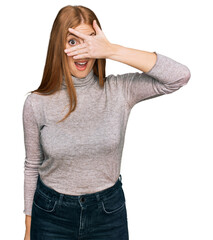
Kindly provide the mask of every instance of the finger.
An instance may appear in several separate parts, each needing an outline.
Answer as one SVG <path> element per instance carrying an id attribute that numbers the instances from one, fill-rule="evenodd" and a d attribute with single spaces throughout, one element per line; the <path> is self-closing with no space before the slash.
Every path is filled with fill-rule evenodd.
<path id="1" fill-rule="evenodd" d="M 84 48 L 88 45 L 85 43 L 81 43 L 83 44 L 80 44 L 76 46 L 70 48 L 64 49 L 64 52 L 67 53 L 74 51 L 78 49 Z"/>
<path id="2" fill-rule="evenodd" d="M 75 56 L 72 58 L 76 59 L 89 58 L 90 58 L 90 55 L 88 54 L 83 54 Z"/>
<path id="3" fill-rule="evenodd" d="M 102 31 L 98 25 L 96 21 L 97 20 L 93 20 L 93 26 L 97 34 L 99 34 L 101 31 L 102 33 Z"/>
<path id="4" fill-rule="evenodd" d="M 88 35 L 86 35 L 82 33 L 81 33 L 78 31 L 72 28 L 70 28 L 68 29 L 70 33 L 72 33 L 77 36 L 78 36 L 83 39 L 87 39 L 88 37 Z"/>
<path id="5" fill-rule="evenodd" d="M 79 54 L 85 53 L 86 52 L 86 48 L 82 48 L 84 49 L 78 49 L 80 50 L 73 51 L 69 53 L 67 53 L 67 56 L 73 56 Z"/>

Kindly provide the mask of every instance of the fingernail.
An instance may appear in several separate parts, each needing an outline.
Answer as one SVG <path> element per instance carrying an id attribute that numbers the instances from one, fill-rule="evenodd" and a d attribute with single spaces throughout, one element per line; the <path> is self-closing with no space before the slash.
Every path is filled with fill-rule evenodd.
<path id="1" fill-rule="evenodd" d="M 63 51 L 66 53 L 69 51 L 66 49 Z"/>

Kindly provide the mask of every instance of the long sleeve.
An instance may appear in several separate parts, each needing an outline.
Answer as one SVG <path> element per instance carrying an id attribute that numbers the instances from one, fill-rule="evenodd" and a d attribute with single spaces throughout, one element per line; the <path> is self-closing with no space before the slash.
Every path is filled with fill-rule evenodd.
<path id="1" fill-rule="evenodd" d="M 177 90 L 186 84 L 189 80 L 191 76 L 190 69 L 189 71 L 188 67 L 168 57 L 161 54 L 155 52 L 157 59 L 154 66 L 148 72 L 144 73 L 146 72 L 138 73 L 140 72 L 121 74 L 117 74 L 117 83 L 122 85 L 123 92 L 127 102 L 130 108 L 131 108 L 137 103 L 144 100 L 171 93 Z"/>
<path id="2" fill-rule="evenodd" d="M 23 212 L 27 215 L 31 215 L 33 200 L 34 194 L 35 192 L 38 175 L 38 168 L 41 163 L 41 162 L 43 155 L 39 139 L 39 128 L 34 114 L 32 105 L 30 97 L 32 95 L 28 95 L 24 103 L 23 110 L 23 123 L 24 137 L 25 151 L 24 174 L 24 210 Z"/>

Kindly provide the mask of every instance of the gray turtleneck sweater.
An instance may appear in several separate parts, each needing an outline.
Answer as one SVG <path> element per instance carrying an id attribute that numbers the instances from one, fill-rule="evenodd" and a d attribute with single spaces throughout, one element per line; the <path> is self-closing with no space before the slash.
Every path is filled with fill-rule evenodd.
<path id="1" fill-rule="evenodd" d="M 186 84 L 190 78 L 191 75 L 188 67 L 170 58 L 155 52 L 158 56 L 155 64 L 150 71 L 145 73 L 141 72 L 130 73 L 107 76 L 104 88 L 101 88 L 98 83 L 98 77 L 94 74 L 93 70 L 84 78 L 80 79 L 76 77 L 72 76 L 76 89 L 78 101 L 76 110 L 64 121 L 57 124 L 56 122 L 62 119 L 68 110 L 69 102 L 65 81 L 64 80 L 61 89 L 53 95 L 47 96 L 42 96 L 35 93 L 32 93 L 26 97 L 23 108 L 23 121 L 25 152 L 24 175 L 24 213 L 31 216 L 31 212 L 38 174 L 47 186 L 61 193 L 73 195 L 79 195 L 96 192 L 110 187 L 115 183 L 119 176 L 126 128 L 129 115 L 131 110 L 134 105 L 144 100 L 174 92 Z"/>

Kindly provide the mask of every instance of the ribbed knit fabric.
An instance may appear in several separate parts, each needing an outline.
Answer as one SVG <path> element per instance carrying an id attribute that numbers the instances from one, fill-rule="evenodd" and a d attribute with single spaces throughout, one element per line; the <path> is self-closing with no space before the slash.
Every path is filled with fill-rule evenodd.
<path id="1" fill-rule="evenodd" d="M 126 128 L 129 115 L 131 110 L 134 105 L 144 100 L 174 92 L 186 84 L 190 78 L 191 75 L 188 67 L 170 58 L 155 52 L 158 56 L 155 64 L 148 73 L 139 72 L 120 74 L 115 75 L 111 74 L 106 77 L 104 88 L 101 88 L 98 83 L 98 77 L 94 74 L 93 70 L 84 78 L 79 78 L 72 76 L 77 94 L 77 108 L 67 119 L 62 122 L 57 124 L 56 122 L 62 119 L 67 112 L 69 107 L 69 102 L 65 80 L 60 90 L 53 95 L 42 96 L 34 93 L 29 94 L 25 100 L 23 108 L 23 124 L 25 151 L 26 153 L 24 165 L 24 214 L 31 215 L 34 193 L 35 193 L 37 178 L 39 173 L 43 182 L 48 186 L 61 193 L 73 195 L 80 195 L 88 193 L 93 193 L 110 187 L 115 183 L 119 176 Z"/>

